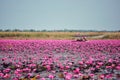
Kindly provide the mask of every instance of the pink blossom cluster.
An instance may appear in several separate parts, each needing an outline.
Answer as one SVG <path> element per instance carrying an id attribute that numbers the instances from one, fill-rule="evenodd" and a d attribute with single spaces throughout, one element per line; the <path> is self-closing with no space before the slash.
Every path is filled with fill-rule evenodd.
<path id="1" fill-rule="evenodd" d="M 0 40 L 0 80 L 106 80 L 104 79 L 112 80 L 116 80 L 120 79 L 120 40 L 94 40 L 83 42 L 68 40 Z"/>

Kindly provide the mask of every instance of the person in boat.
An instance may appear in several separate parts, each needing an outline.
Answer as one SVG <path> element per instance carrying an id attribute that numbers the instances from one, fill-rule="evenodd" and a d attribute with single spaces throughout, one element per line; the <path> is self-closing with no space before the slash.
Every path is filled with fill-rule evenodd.
<path id="1" fill-rule="evenodd" d="M 87 41 L 86 37 L 84 35 L 82 38 L 83 41 Z"/>
<path id="2" fill-rule="evenodd" d="M 77 37 L 76 41 L 87 41 L 86 37 L 84 36 L 79 35 L 81 34 L 77 34 L 76 37 Z"/>

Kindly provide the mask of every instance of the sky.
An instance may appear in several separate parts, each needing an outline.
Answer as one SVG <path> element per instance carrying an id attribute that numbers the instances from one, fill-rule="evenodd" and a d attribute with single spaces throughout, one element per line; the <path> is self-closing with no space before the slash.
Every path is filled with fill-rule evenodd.
<path id="1" fill-rule="evenodd" d="M 83 30 L 120 30 L 120 0 L 0 0 L 0 29 L 19 29 L 23 30 L 26 29 L 45 30 L 43 29 L 50 30 L 62 30 L 66 29 Z"/>

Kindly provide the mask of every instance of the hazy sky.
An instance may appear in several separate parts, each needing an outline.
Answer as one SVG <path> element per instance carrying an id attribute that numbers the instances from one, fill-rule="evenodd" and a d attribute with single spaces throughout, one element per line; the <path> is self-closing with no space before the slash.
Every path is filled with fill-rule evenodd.
<path id="1" fill-rule="evenodd" d="M 41 30 L 46 29 L 51 30 L 66 29 L 70 29 L 89 30 L 120 30 L 120 0 L 0 0 L 0 29 L 32 29 Z"/>

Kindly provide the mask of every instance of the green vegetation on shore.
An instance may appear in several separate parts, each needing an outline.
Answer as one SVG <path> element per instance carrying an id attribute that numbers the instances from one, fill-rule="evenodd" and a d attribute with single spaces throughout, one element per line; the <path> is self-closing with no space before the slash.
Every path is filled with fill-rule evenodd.
<path id="1" fill-rule="evenodd" d="M 81 36 L 85 36 L 89 39 L 91 40 L 92 39 L 120 39 L 120 32 L 0 32 L 0 39 L 71 39 L 71 40 L 76 38 L 74 36 L 79 33 Z"/>

